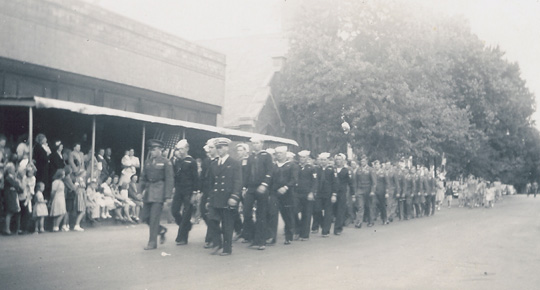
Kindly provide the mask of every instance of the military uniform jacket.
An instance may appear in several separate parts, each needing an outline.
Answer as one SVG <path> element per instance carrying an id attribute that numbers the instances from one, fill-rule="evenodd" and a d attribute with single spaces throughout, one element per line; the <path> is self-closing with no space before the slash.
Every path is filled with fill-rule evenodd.
<path id="1" fill-rule="evenodd" d="M 247 172 L 246 176 L 242 176 L 245 180 L 244 187 L 249 188 L 255 188 L 263 184 L 269 187 L 272 177 L 272 173 L 274 164 L 271 156 L 268 152 L 264 151 L 259 151 L 261 152 L 251 154 L 248 158 L 246 172 Z"/>
<path id="2" fill-rule="evenodd" d="M 356 194 L 369 194 L 370 192 L 374 192 L 375 187 L 377 182 L 377 179 L 374 170 L 368 166 L 364 167 L 359 167 L 356 172 Z"/>
<path id="3" fill-rule="evenodd" d="M 316 194 L 318 185 L 317 180 L 317 173 L 315 167 L 309 164 L 303 166 L 299 165 L 298 174 L 298 181 L 296 187 L 296 194 L 303 196 L 308 194 L 311 192 Z"/>
<path id="4" fill-rule="evenodd" d="M 298 169 L 293 162 L 288 161 L 280 166 L 277 163 L 275 166 L 272 174 L 271 189 L 271 194 L 277 194 L 280 199 L 283 199 L 292 204 L 293 198 L 293 192 L 298 180 Z M 276 191 L 285 185 L 288 189 L 282 196 Z"/>
<path id="5" fill-rule="evenodd" d="M 375 172 L 377 180 L 376 183 L 374 191 L 376 195 L 385 195 L 387 192 L 387 173 L 382 170 L 377 171 L 379 172 Z"/>
<path id="6" fill-rule="evenodd" d="M 183 159 L 178 159 L 176 157 L 173 161 L 174 174 L 175 178 L 175 192 L 183 194 L 183 193 L 187 193 L 191 194 L 193 192 L 201 189 L 199 178 L 198 169 L 196 161 L 189 155 Z"/>
<path id="7" fill-rule="evenodd" d="M 414 194 L 416 194 L 416 181 L 415 177 L 409 174 L 405 174 L 407 175 L 403 176 L 401 185 L 402 193 L 403 197 L 410 197 Z"/>
<path id="8" fill-rule="evenodd" d="M 424 177 L 419 175 L 418 175 L 416 179 L 416 193 L 423 195 L 425 191 Z"/>
<path id="9" fill-rule="evenodd" d="M 338 171 L 337 167 L 336 170 L 336 174 L 338 186 L 337 194 L 341 196 L 346 194 L 349 188 L 350 192 L 354 192 L 354 186 L 352 181 L 351 174 L 352 174 L 349 168 L 347 168 L 343 167 L 338 173 Z"/>
<path id="10" fill-rule="evenodd" d="M 212 163 L 215 159 L 206 158 L 202 161 L 201 166 L 201 173 L 200 177 L 201 191 L 204 194 L 209 194 L 210 191 L 212 186 L 211 185 L 209 181 L 210 179 L 209 177 L 210 167 Z"/>
<path id="11" fill-rule="evenodd" d="M 334 168 L 331 166 L 327 166 L 326 168 L 318 167 L 317 171 L 318 183 L 317 198 L 327 198 L 331 197 L 332 193 L 337 193 L 338 186 L 337 185 L 337 179 L 335 175 Z"/>
<path id="12" fill-rule="evenodd" d="M 141 178 L 141 191 L 144 191 L 143 200 L 145 202 L 163 202 L 172 196 L 174 181 L 174 176 L 172 163 L 164 157 L 160 156 L 148 160 L 145 165 Z"/>
<path id="13" fill-rule="evenodd" d="M 386 193 L 390 196 L 395 197 L 397 193 L 401 191 L 400 188 L 399 179 L 398 175 L 394 172 L 388 172 L 386 176 L 386 185 L 387 183 Z"/>
<path id="14" fill-rule="evenodd" d="M 239 202 L 242 189 L 242 178 L 241 165 L 239 161 L 229 156 L 221 166 L 218 161 L 213 161 L 210 167 L 209 178 L 211 189 L 209 196 L 209 200 L 210 206 L 217 208 L 228 208 L 228 199 L 232 198 Z"/>

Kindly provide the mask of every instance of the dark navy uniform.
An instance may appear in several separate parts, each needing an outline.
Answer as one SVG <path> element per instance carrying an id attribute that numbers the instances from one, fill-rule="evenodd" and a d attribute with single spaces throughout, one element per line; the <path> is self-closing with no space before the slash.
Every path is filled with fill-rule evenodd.
<path id="1" fill-rule="evenodd" d="M 207 206 L 209 194 L 210 194 L 211 186 L 209 182 L 209 178 L 210 166 L 213 161 L 217 160 L 217 158 L 211 159 L 206 157 L 201 164 L 201 177 L 200 175 L 201 192 L 202 192 L 200 204 L 200 211 L 202 219 L 204 220 L 207 226 L 207 231 L 205 237 L 205 243 L 209 244 L 211 241 L 210 233 L 209 229 L 208 212 Z"/>
<path id="2" fill-rule="evenodd" d="M 187 243 L 189 232 L 192 227 L 190 218 L 191 219 L 193 208 L 191 201 L 193 193 L 200 190 L 200 184 L 197 163 L 190 155 L 182 159 L 174 158 L 173 163 L 175 179 L 175 191 L 171 206 L 171 211 L 176 223 L 179 227 L 176 239 L 176 243 Z M 180 211 L 183 206 L 182 213 Z"/>
<path id="3" fill-rule="evenodd" d="M 296 228 L 296 233 L 303 239 L 309 239 L 310 227 L 314 201 L 307 199 L 310 192 L 315 196 L 317 191 L 317 175 L 315 167 L 309 164 L 303 166 L 299 165 L 298 180 L 295 190 L 296 206 L 295 222 Z"/>
<path id="4" fill-rule="evenodd" d="M 270 189 L 268 216 L 268 238 L 276 241 L 278 222 L 278 208 L 285 225 L 285 233 L 286 243 L 292 241 L 295 230 L 294 217 L 294 197 L 293 192 L 298 179 L 298 167 L 292 162 L 287 161 L 282 164 L 276 164 L 274 167 Z M 279 188 L 286 188 L 286 192 L 283 194 L 278 193 Z"/>
<path id="5" fill-rule="evenodd" d="M 425 201 L 424 192 L 425 191 L 424 187 L 423 176 L 421 176 L 417 173 L 415 176 L 415 182 L 416 186 L 415 190 L 415 194 L 413 198 L 413 203 L 416 217 L 421 217 L 423 214 L 423 205 Z"/>
<path id="6" fill-rule="evenodd" d="M 337 192 L 337 198 L 336 202 L 333 207 L 333 211 L 335 216 L 334 230 L 334 234 L 339 235 L 343 231 L 343 227 L 345 222 L 345 218 L 347 211 L 347 196 L 349 191 L 354 193 L 354 188 L 351 175 L 352 174 L 349 168 L 344 167 L 340 170 L 336 167 L 336 175 L 338 188 L 336 194 Z"/>
<path id="7" fill-rule="evenodd" d="M 375 192 L 375 196 L 377 201 L 377 208 L 380 213 L 383 224 L 387 223 L 387 200 L 385 196 L 387 193 L 387 173 L 382 169 L 380 169 L 375 172 L 377 179 L 374 192 Z M 376 219 L 376 215 L 372 216 L 373 221 Z M 377 211 L 373 211 L 374 214 Z"/>
<path id="8" fill-rule="evenodd" d="M 402 195 L 404 199 L 403 209 L 403 219 L 407 220 L 413 217 L 413 203 L 414 197 L 417 191 L 416 188 L 416 177 L 409 172 L 404 174 L 402 180 L 401 189 Z"/>
<path id="9" fill-rule="evenodd" d="M 318 188 L 314 206 L 313 218 L 312 231 L 318 231 L 319 227 L 322 227 L 322 235 L 328 235 L 330 230 L 333 216 L 332 210 L 333 206 L 331 202 L 331 197 L 333 193 L 336 193 L 337 189 L 337 182 L 333 166 L 328 166 L 324 168 L 318 167 L 317 171 L 318 183 Z"/>
<path id="10" fill-rule="evenodd" d="M 211 163 L 209 175 L 209 183 L 211 187 L 209 198 L 209 221 L 211 229 L 210 232 L 211 233 L 213 246 L 217 248 L 223 248 L 223 254 L 232 254 L 232 239 L 234 223 L 234 212 L 236 209 L 228 205 L 228 200 L 231 198 L 238 202 L 240 199 L 242 188 L 242 175 L 240 162 L 229 156 L 224 162 L 216 161 Z"/>
<path id="11" fill-rule="evenodd" d="M 147 249 L 157 248 L 157 237 L 159 233 L 167 230 L 159 224 L 164 203 L 166 199 L 171 198 L 173 190 L 174 182 L 173 166 L 169 160 L 162 156 L 158 156 L 147 160 L 140 181 L 141 190 L 143 192 L 143 201 L 142 220 L 148 224 L 150 228 L 150 234 Z"/>
<path id="12" fill-rule="evenodd" d="M 262 185 L 268 187 L 272 178 L 273 161 L 271 155 L 265 151 L 261 151 L 257 153 L 253 153 L 248 157 L 245 169 L 244 186 L 247 190 L 243 200 L 243 218 L 244 216 L 243 235 L 244 239 L 252 241 L 253 245 L 260 246 L 264 246 L 266 242 L 267 230 L 267 216 L 269 195 L 267 190 L 263 193 L 257 192 L 257 188 Z M 253 220 L 253 207 L 256 201 L 257 205 L 256 218 L 256 226 Z"/>
<path id="13" fill-rule="evenodd" d="M 387 173 L 386 181 L 387 187 L 386 191 L 388 196 L 387 201 L 387 206 L 388 210 L 387 213 L 388 219 L 391 223 L 396 215 L 397 208 L 398 192 L 400 192 L 400 187 L 399 178 L 397 174 L 394 169 L 390 169 Z"/>

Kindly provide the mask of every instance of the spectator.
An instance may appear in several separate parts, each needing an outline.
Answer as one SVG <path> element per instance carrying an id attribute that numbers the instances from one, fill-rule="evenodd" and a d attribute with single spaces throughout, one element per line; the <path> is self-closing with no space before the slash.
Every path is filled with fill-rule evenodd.
<path id="1" fill-rule="evenodd" d="M 140 162 L 138 157 L 134 156 L 134 149 L 130 149 L 126 151 L 124 156 L 121 161 L 123 167 L 122 174 L 120 180 L 120 184 L 124 184 L 124 183 L 128 184 L 130 181 L 131 176 L 137 173 L 136 171 L 138 167 L 139 169 L 140 167 Z"/>
<path id="2" fill-rule="evenodd" d="M 23 190 L 18 197 L 20 205 L 21 210 L 17 217 L 17 224 L 20 224 L 19 234 L 25 234 L 28 230 L 28 222 L 30 221 L 32 212 L 32 205 L 31 201 L 34 196 L 34 192 L 36 184 L 36 179 L 34 175 L 34 169 L 33 165 L 28 165 L 22 178 L 22 184 Z"/>
<path id="3" fill-rule="evenodd" d="M 115 199 L 114 196 L 113 192 L 111 188 L 112 178 L 108 177 L 102 185 L 101 183 L 101 193 L 102 191 L 101 200 L 101 218 L 104 219 L 113 217 L 109 214 L 109 210 L 113 210 L 116 209 Z"/>
<path id="4" fill-rule="evenodd" d="M 7 138 L 2 134 L 0 134 L 0 164 L 6 164 L 10 161 L 11 155 L 11 153 L 8 147 L 6 147 L 7 142 Z"/>
<path id="5" fill-rule="evenodd" d="M 89 184 L 86 190 L 86 207 L 87 217 L 92 224 L 96 221 L 96 219 L 100 218 L 100 212 L 101 208 L 99 203 L 100 197 L 99 193 L 97 191 L 97 182 L 95 179 L 91 179 L 93 180 L 90 180 Z"/>
<path id="6" fill-rule="evenodd" d="M 55 141 L 53 150 L 55 151 L 49 156 L 49 171 L 50 175 L 49 179 L 52 184 L 52 178 L 53 174 L 57 172 L 58 169 L 62 169 L 65 168 L 65 161 L 62 152 L 64 148 L 64 146 L 61 141 Z"/>
<path id="7" fill-rule="evenodd" d="M 45 186 L 43 182 L 38 182 L 36 189 L 36 195 L 35 202 L 33 210 L 33 216 L 36 220 L 35 227 L 35 232 L 42 233 L 44 232 L 44 218 L 48 215 L 47 202 L 44 198 L 43 193 Z"/>
<path id="8" fill-rule="evenodd" d="M 115 175 L 116 171 L 116 167 L 115 164 L 112 159 L 112 152 L 111 148 L 107 148 L 105 151 L 105 155 L 104 157 L 108 167 L 108 175 L 106 176 L 111 176 Z"/>
<path id="9" fill-rule="evenodd" d="M 28 138 L 28 134 L 22 134 L 18 139 L 16 150 L 17 158 L 17 162 L 20 162 L 25 153 L 28 154 L 29 154 L 29 149 Z"/>
<path id="10" fill-rule="evenodd" d="M 71 167 L 68 166 L 64 168 L 65 176 L 63 180 L 65 192 L 65 200 L 66 214 L 64 220 L 64 225 L 62 228 L 63 231 L 70 231 L 70 221 L 71 217 L 74 212 L 74 202 L 77 188 L 75 184 L 76 177 L 73 174 Z"/>
<path id="11" fill-rule="evenodd" d="M 117 196 L 117 200 L 118 200 L 122 203 L 123 213 L 124 213 L 123 220 L 131 223 L 135 223 L 134 222 L 130 215 L 130 212 L 132 212 L 135 206 L 135 203 L 129 199 L 129 195 L 128 190 L 129 184 L 127 183 L 123 183 L 125 184 L 120 185 L 119 191 Z"/>
<path id="12" fill-rule="evenodd" d="M 51 189 L 51 197 L 50 216 L 53 217 L 53 232 L 59 232 L 59 227 L 66 215 L 66 205 L 64 184 L 63 180 L 65 176 L 65 172 L 64 169 L 58 169 L 53 177 L 53 181 Z M 65 231 L 65 223 L 63 229 Z"/>
<path id="13" fill-rule="evenodd" d="M 5 220 L 5 224 L 3 232 L 4 235 L 11 235 L 12 233 L 10 229 L 11 219 L 13 216 L 21 211 L 20 205 L 18 197 L 19 193 L 23 192 L 23 187 L 22 189 L 21 182 L 17 176 L 15 166 L 13 163 L 9 162 L 5 165 L 4 176 L 4 200 L 5 204 L 4 207 L 6 214 Z M 18 232 L 19 225 L 17 225 L 17 230 Z"/>
<path id="14" fill-rule="evenodd" d="M 142 196 L 143 195 L 138 192 L 138 176 L 136 175 L 132 175 L 131 178 L 129 185 L 128 192 L 128 196 L 135 205 L 133 209 L 132 219 L 133 219 L 137 222 L 139 222 L 139 217 L 140 209 L 143 205 Z"/>
<path id="15" fill-rule="evenodd" d="M 85 230 L 79 225 L 86 211 L 86 185 L 83 178 L 79 177 L 76 181 L 75 185 L 76 187 L 74 205 L 74 210 L 77 214 L 73 230 L 81 232 Z"/>
<path id="16" fill-rule="evenodd" d="M 48 187 L 50 189 L 49 176 L 49 155 L 52 153 L 47 143 L 47 139 L 45 135 L 40 133 L 36 137 L 36 145 L 34 148 L 34 152 L 33 157 L 35 161 L 36 171 L 36 182 L 42 182 L 46 185 L 46 189 L 44 193 L 47 200 Z"/>
<path id="17" fill-rule="evenodd" d="M 105 153 L 105 149 L 100 148 L 96 157 L 98 164 L 99 175 L 95 175 L 97 178 L 99 184 L 103 182 L 109 175 L 107 162 L 104 157 Z"/>
<path id="18" fill-rule="evenodd" d="M 73 150 L 69 156 L 69 164 L 71 168 L 73 176 L 74 175 L 76 179 L 77 178 L 85 175 L 84 162 L 84 154 L 79 150 L 81 150 L 81 146 L 79 143 L 75 143 L 74 147 L 73 145 Z"/>

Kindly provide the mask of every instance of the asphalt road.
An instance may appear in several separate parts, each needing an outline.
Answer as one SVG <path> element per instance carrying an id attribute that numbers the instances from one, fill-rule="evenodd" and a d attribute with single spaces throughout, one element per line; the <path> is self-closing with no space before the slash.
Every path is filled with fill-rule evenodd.
<path id="1" fill-rule="evenodd" d="M 238 242 L 233 245 L 233 255 L 226 257 L 209 255 L 209 250 L 203 249 L 204 224 L 196 225 L 192 231 L 189 245 L 176 247 L 173 238 L 174 226 L 170 223 L 167 243 L 154 251 L 143 251 L 147 237 L 146 225 L 128 226 L 105 226 L 88 229 L 83 233 L 76 232 L 0 237 L 0 288 L 5 289 L 540 289 L 540 198 L 514 196 L 508 197 L 491 209 L 444 208 L 431 217 L 360 229 L 346 228 L 343 234 L 324 239 L 317 235 L 306 242 L 296 242 L 285 247 L 281 236 L 278 244 L 263 251 L 253 250 Z"/>

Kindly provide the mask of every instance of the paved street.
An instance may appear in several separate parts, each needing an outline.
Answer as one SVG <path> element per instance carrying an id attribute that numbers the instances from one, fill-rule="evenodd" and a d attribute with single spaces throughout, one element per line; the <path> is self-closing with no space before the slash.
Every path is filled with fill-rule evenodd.
<path id="1" fill-rule="evenodd" d="M 203 247 L 204 224 L 195 226 L 188 246 L 175 246 L 173 236 L 174 227 L 170 223 L 167 243 L 155 251 L 143 251 L 147 236 L 147 226 L 106 226 L 90 229 L 83 233 L 76 232 L 22 236 L 0 237 L 0 281 L 3 289 L 403 289 L 537 289 L 540 284 L 540 198 L 515 196 L 509 197 L 491 209 L 444 208 L 432 217 L 361 229 L 347 228 L 343 235 L 324 239 L 317 235 L 307 242 L 296 242 L 289 246 L 282 245 L 283 239 L 265 251 L 252 250 L 238 242 L 234 244 L 233 255 L 228 257 L 212 256 Z M 171 256 L 162 256 L 163 251 Z"/>

